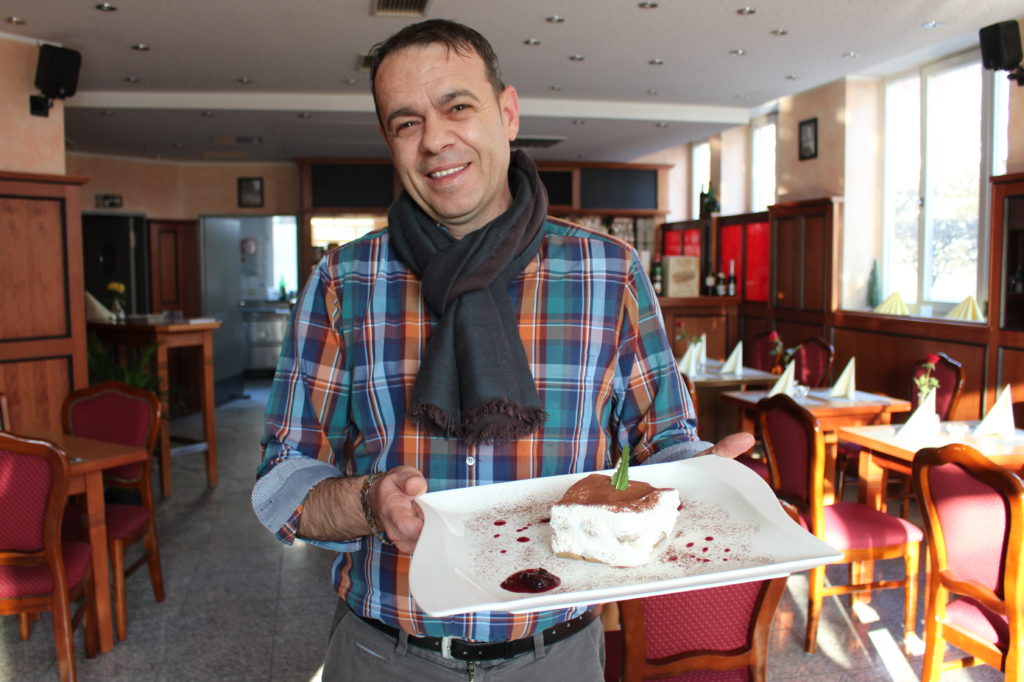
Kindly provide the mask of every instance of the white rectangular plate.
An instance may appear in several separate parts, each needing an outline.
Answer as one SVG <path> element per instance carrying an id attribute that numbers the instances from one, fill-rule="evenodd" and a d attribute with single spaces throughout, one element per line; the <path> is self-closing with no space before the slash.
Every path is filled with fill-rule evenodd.
<path id="1" fill-rule="evenodd" d="M 409 581 L 413 597 L 427 614 L 437 617 L 477 611 L 499 611 L 522 613 L 640 597 L 780 576 L 837 560 L 841 555 L 790 520 L 765 482 L 745 465 L 718 456 L 706 456 L 678 462 L 630 467 L 630 478 L 680 490 L 682 507 L 674 534 L 654 549 L 651 560 L 642 567 L 627 568 L 557 557 L 550 550 L 549 510 L 570 485 L 588 474 L 563 475 L 428 493 L 418 498 L 426 521 L 412 558 Z M 536 594 L 508 592 L 500 584 L 516 571 L 541 567 L 561 578 L 561 585 L 550 591 Z"/>

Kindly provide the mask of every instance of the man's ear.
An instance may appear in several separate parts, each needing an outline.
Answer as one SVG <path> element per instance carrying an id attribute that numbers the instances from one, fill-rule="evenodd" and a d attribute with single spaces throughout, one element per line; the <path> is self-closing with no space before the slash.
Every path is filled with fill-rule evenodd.
<path id="1" fill-rule="evenodd" d="M 504 89 L 499 98 L 499 104 L 503 120 L 507 130 L 509 142 L 514 140 L 518 134 L 520 123 L 518 94 L 514 87 L 510 85 Z"/>

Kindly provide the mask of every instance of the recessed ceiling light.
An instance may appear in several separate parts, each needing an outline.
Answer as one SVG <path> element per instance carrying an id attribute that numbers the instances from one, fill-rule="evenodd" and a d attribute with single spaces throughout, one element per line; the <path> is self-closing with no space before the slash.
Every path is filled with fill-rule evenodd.
<path id="1" fill-rule="evenodd" d="M 669 127 L 669 123 L 664 121 L 659 121 L 654 125 L 659 128 L 665 128 Z"/>
<path id="2" fill-rule="evenodd" d="M 736 10 L 737 15 L 746 16 L 752 15 L 756 13 L 756 9 L 747 5 Z"/>
<path id="3" fill-rule="evenodd" d="M 795 74 L 788 74 L 785 76 L 786 80 L 794 81 L 798 80 L 799 77 Z"/>
<path id="4" fill-rule="evenodd" d="M 128 76 L 123 79 L 125 82 L 134 84 L 139 82 L 140 78 L 137 76 Z"/>
<path id="5" fill-rule="evenodd" d="M 730 54 L 734 56 L 743 56 L 746 54 L 746 50 L 737 48 L 739 49 L 734 49 L 730 51 Z"/>
<path id="6" fill-rule="evenodd" d="M 860 54 L 854 51 L 848 51 L 841 55 L 843 59 L 855 59 L 860 57 Z"/>
<path id="7" fill-rule="evenodd" d="M 249 85 L 253 83 L 253 79 L 246 77 L 241 77 L 237 79 L 237 83 L 244 85 Z"/>
<path id="8" fill-rule="evenodd" d="M 583 125 L 587 122 L 586 121 L 582 119 L 574 119 L 570 122 L 574 125 L 581 126 L 579 125 Z"/>
<path id="9" fill-rule="evenodd" d="M 109 2 L 104 2 L 99 4 L 95 5 L 95 9 L 105 12 L 110 12 L 117 11 L 118 7 L 114 4 Z"/>
<path id="10" fill-rule="evenodd" d="M 922 27 L 926 29 L 934 29 L 940 27 L 943 23 L 940 21 L 934 20 L 930 20 L 922 23 Z"/>
<path id="11" fill-rule="evenodd" d="M 654 59 L 650 59 L 648 63 L 651 65 L 662 65 L 664 64 L 664 60 L 660 58 L 652 58 Z"/>
<path id="12" fill-rule="evenodd" d="M 133 50 L 144 52 L 152 50 L 148 44 L 142 43 L 138 43 L 131 46 Z"/>
<path id="13" fill-rule="evenodd" d="M 735 95 L 735 99 L 740 100 L 744 100 L 748 97 L 744 94 L 740 93 Z"/>
<path id="14" fill-rule="evenodd" d="M 646 89 L 646 94 L 653 96 L 655 96 L 659 94 L 657 89 Z"/>
<path id="15" fill-rule="evenodd" d="M 577 62 L 581 62 L 585 60 L 585 56 L 578 54 L 574 54 L 569 56 L 569 60 L 572 61 Z"/>
<path id="16" fill-rule="evenodd" d="M 312 114 L 308 112 L 300 112 L 297 116 L 301 119 L 308 119 L 312 118 Z"/>
<path id="17" fill-rule="evenodd" d="M 9 16 L 5 18 L 6 23 L 13 25 L 22 25 L 26 23 L 26 20 L 20 17 L 14 16 Z"/>
<path id="18" fill-rule="evenodd" d="M 540 43 L 542 42 L 538 39 L 534 38 L 530 38 L 523 41 L 524 44 L 530 46 L 534 46 L 542 44 Z"/>
<path id="19" fill-rule="evenodd" d="M 115 116 L 115 112 L 111 110 L 107 109 L 108 110 L 103 110 L 100 112 L 102 116 L 108 117 L 112 117 Z"/>
<path id="20" fill-rule="evenodd" d="M 211 118 L 215 116 L 215 112 L 207 110 L 201 113 L 202 116 L 207 118 Z"/>
<path id="21" fill-rule="evenodd" d="M 345 84 L 350 85 L 354 85 L 359 81 L 354 77 L 350 77 L 345 80 Z"/>
<path id="22" fill-rule="evenodd" d="M 775 36 L 779 37 L 788 35 L 788 30 L 781 28 L 776 28 L 778 29 L 773 29 L 770 33 Z"/>
<path id="23" fill-rule="evenodd" d="M 659 2 L 648 1 L 647 0 L 638 3 L 638 7 L 645 9 L 653 9 L 659 6 Z"/>
<path id="24" fill-rule="evenodd" d="M 548 87 L 550 88 L 549 89 L 553 91 L 561 91 L 562 87 L 559 85 L 552 85 Z"/>
<path id="25" fill-rule="evenodd" d="M 183 143 L 179 142 L 176 142 L 171 146 L 175 149 L 183 149 L 184 147 Z"/>
<path id="26" fill-rule="evenodd" d="M 557 24 L 565 22 L 565 18 L 561 16 L 557 15 L 553 15 L 546 18 L 547 23 Z"/>

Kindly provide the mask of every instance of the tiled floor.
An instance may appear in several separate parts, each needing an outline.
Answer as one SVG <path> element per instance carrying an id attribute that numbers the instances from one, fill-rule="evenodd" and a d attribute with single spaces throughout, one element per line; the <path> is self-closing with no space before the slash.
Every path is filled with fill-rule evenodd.
<path id="1" fill-rule="evenodd" d="M 157 507 L 167 600 L 161 604 L 154 603 L 145 568 L 128 579 L 129 637 L 110 652 L 87 661 L 80 632 L 75 636 L 80 681 L 187 681 L 306 682 L 317 676 L 336 599 L 329 583 L 330 553 L 308 546 L 283 547 L 257 523 L 249 507 L 249 494 L 257 462 L 266 382 L 248 385 L 250 399 L 233 401 L 217 409 L 220 483 L 216 489 L 207 488 L 202 455 L 189 455 L 173 459 L 174 495 Z M 897 643 L 902 635 L 902 590 L 878 592 L 872 603 L 880 621 L 862 624 L 837 597 L 825 601 L 816 655 L 805 654 L 802 646 L 806 607 L 806 581 L 803 573 L 792 576 L 775 618 L 771 639 L 768 678 L 774 682 L 817 680 L 917 680 L 922 657 L 902 655 Z M 30 641 L 19 641 L 16 617 L 0 617 L 0 680 L 31 681 L 58 680 L 48 614 L 35 624 Z M 1001 674 L 984 666 L 943 676 L 944 680 L 1000 680 Z M 175 423 L 175 431 L 199 433 L 198 422 L 190 419 Z M 845 568 L 829 569 L 833 580 L 846 580 Z M 919 607 L 918 636 L 922 636 L 923 601 Z M 902 563 L 897 560 L 884 570 L 902 571 Z"/>

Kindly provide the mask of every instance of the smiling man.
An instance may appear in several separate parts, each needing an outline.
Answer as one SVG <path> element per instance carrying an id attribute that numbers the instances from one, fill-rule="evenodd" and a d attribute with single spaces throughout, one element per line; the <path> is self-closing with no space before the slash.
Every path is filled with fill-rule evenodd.
<path id="1" fill-rule="evenodd" d="M 407 27 L 373 49 L 371 77 L 379 122 L 405 190 L 389 211 L 389 227 L 327 253 L 304 288 L 282 351 L 268 405 L 263 457 L 253 495 L 254 511 L 266 527 L 288 545 L 298 539 L 335 550 L 334 583 L 340 597 L 323 674 L 324 680 L 601 680 L 604 637 L 594 607 L 571 607 L 526 614 L 483 612 L 438 618 L 422 612 L 409 592 L 408 566 L 424 523 L 415 497 L 425 492 L 608 468 L 628 445 L 634 462 L 667 461 L 710 451 L 696 436 L 696 418 L 680 380 L 652 289 L 634 251 L 614 238 L 547 217 L 547 195 L 530 158 L 509 148 L 520 127 L 516 89 L 503 85 L 494 51 L 478 32 L 451 21 L 431 20 Z M 751 446 L 746 434 L 716 445 L 717 453 L 730 457 Z"/>

